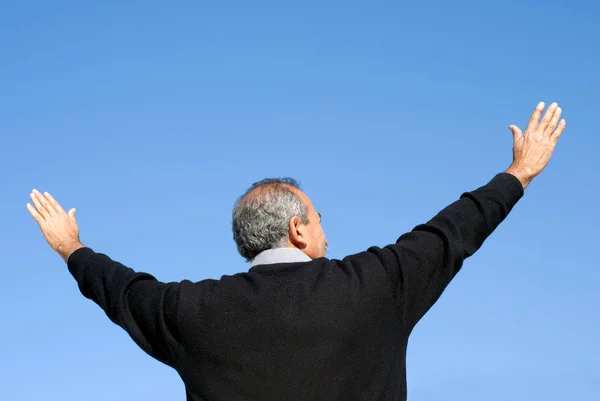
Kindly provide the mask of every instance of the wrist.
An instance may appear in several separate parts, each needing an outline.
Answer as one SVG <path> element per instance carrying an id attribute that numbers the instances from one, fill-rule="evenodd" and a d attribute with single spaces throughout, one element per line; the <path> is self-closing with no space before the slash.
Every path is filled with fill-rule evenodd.
<path id="1" fill-rule="evenodd" d="M 70 255 L 77 250 L 84 247 L 84 246 L 81 242 L 77 241 L 73 241 L 71 242 L 64 243 L 60 245 L 59 245 L 56 251 L 67 264 Z"/>
<path id="2" fill-rule="evenodd" d="M 515 165 L 511 165 L 505 172 L 512 175 L 518 179 L 524 190 L 528 186 L 535 176 L 535 175 L 528 172 L 527 170 Z"/>

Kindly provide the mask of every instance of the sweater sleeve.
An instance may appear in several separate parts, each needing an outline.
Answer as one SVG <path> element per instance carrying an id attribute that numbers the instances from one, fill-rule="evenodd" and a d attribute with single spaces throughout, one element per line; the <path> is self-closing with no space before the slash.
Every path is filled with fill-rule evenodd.
<path id="1" fill-rule="evenodd" d="M 72 253 L 68 260 L 68 269 L 75 279 L 82 294 L 102 308 L 111 321 L 124 329 L 130 336 L 147 354 L 168 365 L 174 367 L 177 359 L 178 338 L 176 318 L 179 293 L 179 283 L 161 283 L 149 274 L 136 272 L 103 254 L 95 252 L 86 246 Z"/>
<path id="2" fill-rule="evenodd" d="M 401 236 L 395 244 L 387 246 L 382 252 L 380 259 L 394 280 L 395 295 L 402 318 L 406 327 L 411 330 L 439 298 L 444 290 L 461 268 L 464 260 L 475 253 L 505 218 L 524 193 L 521 183 L 513 176 L 507 173 L 499 173 L 488 184 L 470 192 L 463 193 L 459 199 L 442 210 L 428 222 L 417 226 L 411 231 Z"/>

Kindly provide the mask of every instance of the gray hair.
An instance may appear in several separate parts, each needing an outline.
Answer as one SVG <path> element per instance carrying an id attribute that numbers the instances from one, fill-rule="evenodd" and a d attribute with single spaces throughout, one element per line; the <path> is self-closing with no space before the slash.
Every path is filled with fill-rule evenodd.
<path id="1" fill-rule="evenodd" d="M 290 220 L 297 215 L 303 224 L 309 224 L 306 206 L 293 189 L 301 190 L 298 181 L 288 177 L 283 178 L 269 178 L 254 183 L 235 203 L 232 215 L 232 225 L 233 237 L 240 255 L 248 261 L 252 260 L 260 253 L 265 250 L 287 246 L 289 225 Z"/>

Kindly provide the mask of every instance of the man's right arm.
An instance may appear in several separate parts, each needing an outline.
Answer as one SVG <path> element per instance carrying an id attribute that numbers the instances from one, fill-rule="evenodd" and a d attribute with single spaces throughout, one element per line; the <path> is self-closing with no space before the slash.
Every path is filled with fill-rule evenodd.
<path id="1" fill-rule="evenodd" d="M 401 236 L 395 244 L 386 247 L 378 253 L 394 284 L 395 296 L 400 313 L 406 327 L 412 329 L 439 298 L 444 290 L 461 268 L 465 259 L 474 254 L 507 216 L 523 194 L 522 183 L 514 176 L 507 173 L 500 173 L 484 186 L 463 194 L 459 199 L 442 210 L 426 223 L 419 225 L 409 232 Z"/>
<path id="2" fill-rule="evenodd" d="M 462 266 L 464 260 L 476 252 L 504 219 L 523 195 L 523 191 L 529 184 L 545 167 L 565 126 L 564 120 L 560 120 L 561 110 L 555 103 L 550 106 L 540 122 L 540 119 L 544 106 L 542 102 L 534 110 L 524 134 L 515 126 L 509 126 L 514 135 L 513 162 L 510 168 L 494 177 L 488 184 L 473 191 L 464 193 L 458 200 L 445 208 L 429 221 L 416 227 L 412 231 L 401 236 L 396 243 L 381 249 L 371 249 L 391 277 L 399 310 L 406 327 L 411 330 L 436 301 Z"/>

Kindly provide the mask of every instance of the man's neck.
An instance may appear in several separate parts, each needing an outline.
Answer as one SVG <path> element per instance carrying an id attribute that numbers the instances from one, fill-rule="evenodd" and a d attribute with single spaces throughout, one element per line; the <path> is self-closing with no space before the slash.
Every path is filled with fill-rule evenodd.
<path id="1" fill-rule="evenodd" d="M 283 248 L 277 248 L 266 250 L 257 255 L 251 262 L 251 266 L 280 263 L 284 263 L 307 262 L 313 260 L 300 250 L 296 248 L 288 247 Z"/>

